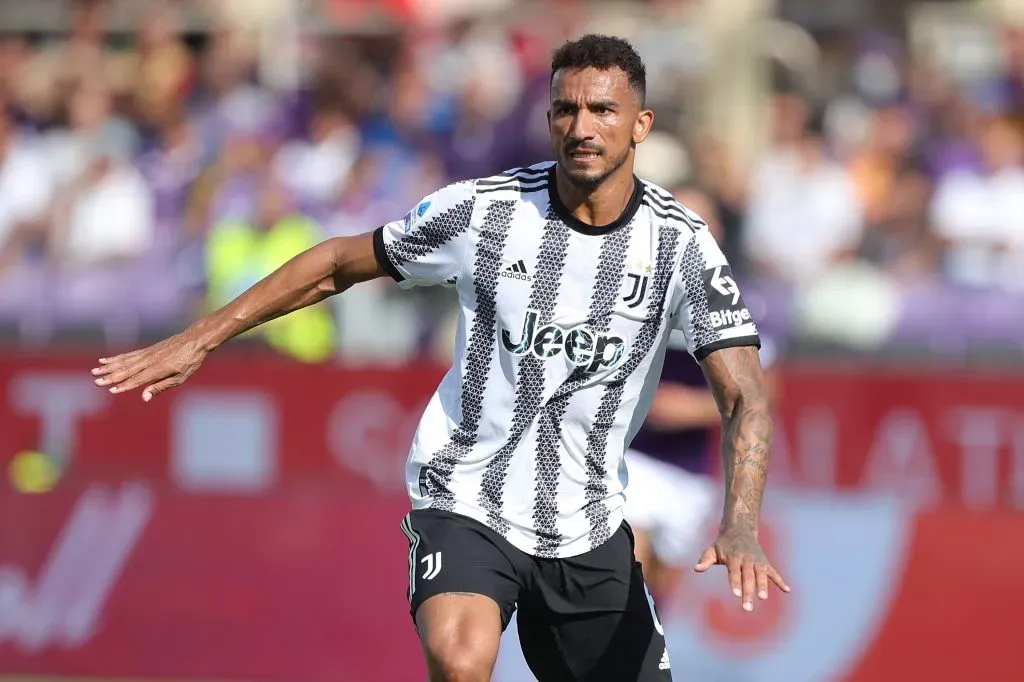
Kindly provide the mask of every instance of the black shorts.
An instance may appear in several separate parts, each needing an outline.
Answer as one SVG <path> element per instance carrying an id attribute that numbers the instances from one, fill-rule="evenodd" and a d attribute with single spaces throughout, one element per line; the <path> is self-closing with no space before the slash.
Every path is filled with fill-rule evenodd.
<path id="1" fill-rule="evenodd" d="M 523 553 L 485 525 L 459 514 L 427 509 L 412 511 L 401 523 L 410 542 L 408 595 L 414 622 L 417 608 L 431 596 L 449 592 L 469 592 L 491 597 L 501 608 L 503 631 L 518 608 L 518 630 L 524 657 L 539 682 L 670 682 L 671 674 L 664 635 L 635 557 L 632 531 L 625 522 L 609 540 L 590 552 L 567 559 L 542 559 Z"/>

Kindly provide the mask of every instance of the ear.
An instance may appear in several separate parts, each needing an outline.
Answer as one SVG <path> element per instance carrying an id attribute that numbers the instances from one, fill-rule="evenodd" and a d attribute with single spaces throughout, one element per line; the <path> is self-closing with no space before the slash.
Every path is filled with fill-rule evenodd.
<path id="1" fill-rule="evenodd" d="M 634 144 L 640 144 L 646 139 L 652 127 L 654 119 L 654 112 L 648 109 L 644 109 L 638 113 L 633 125 L 632 138 Z"/>

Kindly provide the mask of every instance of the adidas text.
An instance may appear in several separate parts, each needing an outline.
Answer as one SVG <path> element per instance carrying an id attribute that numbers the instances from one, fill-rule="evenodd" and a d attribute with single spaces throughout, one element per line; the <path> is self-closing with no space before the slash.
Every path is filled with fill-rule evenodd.
<path id="1" fill-rule="evenodd" d="M 506 268 L 502 269 L 499 274 L 503 277 L 524 281 L 532 281 L 532 277 L 527 272 L 524 262 L 520 260 Z"/>

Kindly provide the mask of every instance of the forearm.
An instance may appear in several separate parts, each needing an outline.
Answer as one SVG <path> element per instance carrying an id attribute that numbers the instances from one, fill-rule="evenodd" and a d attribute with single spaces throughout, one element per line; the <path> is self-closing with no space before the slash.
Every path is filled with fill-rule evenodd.
<path id="1" fill-rule="evenodd" d="M 361 241 L 365 236 L 329 239 L 299 254 L 226 305 L 196 322 L 189 329 L 204 350 L 212 351 L 232 338 L 262 324 L 323 300 L 346 289 L 356 283 L 379 276 L 378 268 L 370 250 Z"/>
<path id="2" fill-rule="evenodd" d="M 723 420 L 722 454 L 725 485 L 725 494 L 722 523 L 722 529 L 742 529 L 757 532 L 763 495 L 768 473 L 772 432 L 772 423 L 767 401 L 755 398 L 740 398 L 729 416 Z"/>
<path id="3" fill-rule="evenodd" d="M 757 349 L 749 346 L 718 350 L 707 357 L 703 366 L 721 415 L 722 431 L 722 449 L 725 492 L 722 525 L 722 530 L 757 530 L 762 499 L 767 476 L 772 433 L 772 424 L 767 391 Z"/>

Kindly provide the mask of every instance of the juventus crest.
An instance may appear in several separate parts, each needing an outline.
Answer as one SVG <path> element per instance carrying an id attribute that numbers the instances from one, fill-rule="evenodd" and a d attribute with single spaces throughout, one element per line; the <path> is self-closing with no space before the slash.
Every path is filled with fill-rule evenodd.
<path id="1" fill-rule="evenodd" d="M 642 304 L 648 294 L 650 275 L 653 269 L 650 265 L 645 265 L 641 263 L 630 263 L 630 271 L 627 271 L 627 278 L 629 282 L 629 291 L 623 300 L 630 309 L 635 308 Z"/>

